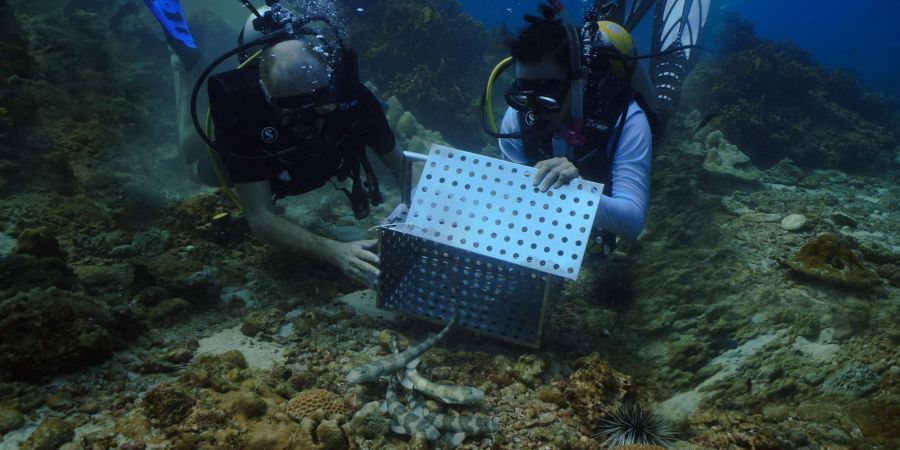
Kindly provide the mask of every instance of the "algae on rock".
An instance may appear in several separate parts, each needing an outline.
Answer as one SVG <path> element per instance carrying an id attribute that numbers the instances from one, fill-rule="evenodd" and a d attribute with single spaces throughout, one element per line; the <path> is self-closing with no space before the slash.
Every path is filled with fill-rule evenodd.
<path id="1" fill-rule="evenodd" d="M 750 162 L 750 158 L 736 146 L 728 142 L 721 131 L 717 130 L 707 134 L 704 143 L 704 147 L 706 151 L 706 157 L 702 168 L 711 173 L 729 178 L 747 181 L 756 181 L 760 176 L 759 170 Z"/>
<path id="2" fill-rule="evenodd" d="M 865 266 L 856 254 L 842 245 L 836 236 L 829 234 L 824 234 L 803 246 L 797 254 L 786 262 L 793 269 L 803 275 L 839 286 L 853 288 L 867 288 L 877 285 L 880 281 L 878 274 Z"/>

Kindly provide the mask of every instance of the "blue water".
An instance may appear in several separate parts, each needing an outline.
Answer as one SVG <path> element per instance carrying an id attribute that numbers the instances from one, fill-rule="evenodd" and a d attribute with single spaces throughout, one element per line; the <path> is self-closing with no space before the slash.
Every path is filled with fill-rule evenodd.
<path id="1" fill-rule="evenodd" d="M 789 41 L 810 52 L 821 65 L 828 68 L 840 68 L 861 76 L 868 86 L 900 98 L 900 35 L 896 28 L 900 22 L 900 2 L 894 0 L 712 0 L 710 21 L 732 11 L 752 23 L 760 37 L 781 41 Z M 508 0 L 502 1 L 460 0 L 466 12 L 489 26 L 506 25 L 513 29 L 523 26 L 522 14 L 536 12 L 538 0 Z M 569 9 L 572 18 L 580 18 L 583 10 L 592 1 L 570 0 L 564 2 Z M 650 28 L 646 26 L 636 30 L 636 40 L 645 52 Z M 650 13 L 644 20 L 650 22 Z"/>

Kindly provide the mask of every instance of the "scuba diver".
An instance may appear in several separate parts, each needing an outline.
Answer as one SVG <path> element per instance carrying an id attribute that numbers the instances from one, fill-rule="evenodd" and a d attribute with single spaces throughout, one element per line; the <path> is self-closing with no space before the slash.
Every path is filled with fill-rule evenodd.
<path id="1" fill-rule="evenodd" d="M 539 4 L 540 16 L 525 15 L 526 26 L 515 36 L 506 36 L 510 55 L 494 69 L 482 98 L 482 123 L 487 133 L 498 138 L 503 159 L 537 168 L 532 184 L 543 191 L 564 185 L 579 177 L 604 184 L 596 216 L 593 252 L 607 255 L 615 249 L 618 236 L 635 240 L 643 229 L 648 208 L 653 138 L 663 129 L 663 120 L 657 107 L 669 112 L 677 100 L 668 67 L 675 52 L 681 57 L 694 46 L 696 40 L 671 39 L 666 46 L 656 45 L 657 52 L 639 57 L 634 43 L 627 29 L 611 19 L 623 20 L 623 0 L 598 1 L 585 15 L 584 24 L 580 29 L 569 25 L 561 18 L 564 8 L 560 0 Z M 505 94 L 507 108 L 498 131 L 491 109 L 493 83 L 502 71 L 514 64 L 515 80 Z M 630 18 L 646 13 L 652 4 L 668 9 L 664 1 L 634 1 Z M 654 86 L 638 59 L 653 57 Z M 679 14 L 670 10 L 660 16 L 658 8 L 654 32 L 667 24 L 665 20 Z M 702 9 L 705 0 L 695 0 L 694 5 Z M 684 63 L 677 75 L 682 78 L 686 73 Z"/>
<path id="2" fill-rule="evenodd" d="M 368 216 L 370 206 L 383 202 L 377 179 L 365 153 L 370 147 L 398 179 L 404 162 L 380 102 L 359 80 L 355 52 L 344 45 L 339 30 L 324 16 L 297 16 L 274 0 L 267 0 L 267 8 L 256 9 L 246 0 L 240 1 L 252 12 L 241 33 L 238 47 L 216 58 L 194 83 L 182 55 L 190 55 L 193 44 L 177 0 L 144 0 L 166 30 L 172 56 L 178 114 L 179 149 L 193 178 L 206 185 L 220 185 L 241 208 L 253 235 L 263 242 L 332 264 L 354 280 L 370 285 L 379 274 L 379 258 L 372 250 L 376 241 L 338 242 L 312 233 L 276 214 L 274 203 L 283 197 L 304 194 L 331 181 L 353 179 L 352 190 L 339 188 L 346 193 L 358 220 Z M 203 83 L 207 84 L 210 110 L 205 130 L 200 124 L 196 104 Z M 237 55 L 240 67 L 209 76 L 219 64 Z M 324 24 L 326 31 L 312 26 Z M 334 36 L 329 40 L 323 35 L 329 32 Z"/>

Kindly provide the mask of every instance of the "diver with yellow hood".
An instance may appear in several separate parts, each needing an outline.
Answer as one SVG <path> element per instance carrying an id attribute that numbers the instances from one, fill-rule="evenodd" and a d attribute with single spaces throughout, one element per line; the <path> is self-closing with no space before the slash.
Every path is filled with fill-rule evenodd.
<path id="1" fill-rule="evenodd" d="M 660 99 L 645 72 L 638 69 L 638 59 L 684 52 L 694 46 L 693 42 L 683 42 L 649 55 L 637 56 L 635 44 L 626 28 L 612 20 L 619 2 L 613 1 L 599 2 L 585 14 L 584 25 L 580 28 L 569 25 L 561 18 L 563 6 L 560 0 L 554 0 L 539 5 L 541 16 L 524 15 L 527 25 L 514 37 L 508 35 L 506 43 L 511 55 L 496 67 L 490 77 L 483 98 L 483 125 L 486 132 L 497 138 L 504 158 L 513 162 L 533 166 L 538 169 L 532 183 L 543 191 L 564 185 L 578 177 L 605 184 L 595 221 L 597 250 L 606 255 L 615 249 L 617 235 L 634 240 L 643 229 L 648 206 L 653 136 L 661 127 L 655 103 Z M 504 95 L 508 107 L 498 129 L 491 110 L 491 93 L 495 81 L 501 72 L 514 65 L 516 78 Z"/>

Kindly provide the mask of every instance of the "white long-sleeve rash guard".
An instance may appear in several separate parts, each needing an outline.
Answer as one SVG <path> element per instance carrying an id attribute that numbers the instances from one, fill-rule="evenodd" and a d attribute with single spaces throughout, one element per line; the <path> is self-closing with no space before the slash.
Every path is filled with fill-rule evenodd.
<path id="1" fill-rule="evenodd" d="M 632 101 L 629 105 L 624 126 L 612 164 L 612 196 L 601 195 L 594 225 L 626 238 L 635 239 L 643 229 L 649 202 L 649 194 L 652 148 L 652 137 L 648 121 L 644 112 L 636 102 Z M 521 139 L 499 139 L 499 146 L 504 157 L 514 163 L 527 164 Z M 518 112 L 508 107 L 502 122 L 500 132 L 504 134 L 520 132 Z M 567 156 L 568 147 L 561 137 L 554 135 L 552 142 L 554 156 Z"/>

